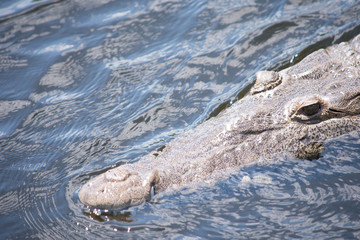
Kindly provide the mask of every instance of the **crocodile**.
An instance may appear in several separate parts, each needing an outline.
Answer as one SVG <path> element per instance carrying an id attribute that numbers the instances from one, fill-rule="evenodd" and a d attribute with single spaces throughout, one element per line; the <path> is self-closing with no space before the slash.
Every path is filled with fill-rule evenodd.
<path id="1" fill-rule="evenodd" d="M 257 73 L 255 83 L 247 95 L 217 116 L 207 120 L 168 143 L 164 149 L 150 153 L 134 163 L 122 165 L 107 171 L 91 179 L 82 186 L 78 194 L 81 201 L 88 206 L 103 209 L 119 209 L 140 204 L 151 199 L 153 195 L 170 188 L 176 188 L 214 181 L 229 176 L 229 170 L 265 160 L 273 159 L 281 155 L 290 155 L 300 159 L 320 159 L 326 140 L 360 129 L 360 34 L 348 42 L 344 42 L 313 52 L 298 63 L 280 71 L 261 71 Z"/>

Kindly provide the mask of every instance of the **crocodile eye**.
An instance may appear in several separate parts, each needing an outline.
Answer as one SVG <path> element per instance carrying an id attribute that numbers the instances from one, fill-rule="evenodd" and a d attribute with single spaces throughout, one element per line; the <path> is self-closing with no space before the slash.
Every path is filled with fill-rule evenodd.
<path id="1" fill-rule="evenodd" d="M 291 112 L 290 119 L 301 123 L 310 124 L 315 124 L 327 119 L 326 116 L 328 109 L 328 103 L 324 100 L 316 96 L 315 97 L 309 98 L 302 100 L 298 100 L 296 105 L 294 104 Z"/>
<path id="2" fill-rule="evenodd" d="M 305 106 L 303 106 L 300 110 L 300 112 L 309 117 L 310 117 L 318 113 L 321 109 L 321 104 L 318 102 Z"/>

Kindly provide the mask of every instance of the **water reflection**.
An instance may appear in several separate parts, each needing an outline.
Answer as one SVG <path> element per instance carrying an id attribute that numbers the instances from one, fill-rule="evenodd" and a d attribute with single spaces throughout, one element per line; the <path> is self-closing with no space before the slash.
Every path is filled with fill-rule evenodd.
<path id="1" fill-rule="evenodd" d="M 243 169 L 215 186 L 186 189 L 157 196 L 162 204 L 146 203 L 119 213 L 100 213 L 88 210 L 78 200 L 77 191 L 89 178 L 114 166 L 135 161 L 152 150 L 158 149 L 176 136 L 218 113 L 246 94 L 256 72 L 265 69 L 280 69 L 287 66 L 292 58 L 298 54 L 294 62 L 320 47 L 351 38 L 359 32 L 359 4 L 354 1 L 189 1 L 82 1 L 19 1 L 0 2 L 0 169 L 0 221 L 3 225 L 0 239 L 17 238 L 63 239 L 74 238 L 176 238 L 186 237 L 213 238 L 265 237 L 292 238 L 324 238 L 328 237 L 355 238 L 359 236 L 359 163 L 359 137 L 355 133 L 325 145 L 324 157 L 312 162 L 284 159 Z M 254 182 L 242 184 L 243 176 L 253 179 L 260 174 L 271 179 L 271 183 Z"/>
<path id="2" fill-rule="evenodd" d="M 0 7 L 0 22 L 8 19 L 34 10 L 51 4 L 54 3 L 58 2 L 60 0 L 21 0 L 13 1 L 5 0 L 1 2 Z"/>
<path id="3" fill-rule="evenodd" d="M 131 212 L 123 212 L 119 213 L 106 210 L 104 210 L 92 209 L 94 210 L 88 209 L 88 212 L 83 212 L 83 214 L 93 220 L 95 220 L 101 222 L 116 221 L 118 222 L 131 223 L 136 221 L 136 219 L 132 219 Z"/>

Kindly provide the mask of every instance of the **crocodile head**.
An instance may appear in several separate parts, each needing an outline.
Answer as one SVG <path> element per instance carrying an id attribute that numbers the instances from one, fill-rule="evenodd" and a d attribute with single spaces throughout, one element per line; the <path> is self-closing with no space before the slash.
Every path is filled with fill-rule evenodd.
<path id="1" fill-rule="evenodd" d="M 133 164 L 127 164 L 108 171 L 92 179 L 82 187 L 79 193 L 80 200 L 87 205 L 100 208 L 120 208 L 138 204 L 150 199 L 152 186 L 157 193 L 173 185 L 179 185 L 196 182 L 213 177 L 213 173 L 220 172 L 225 169 L 253 162 L 264 156 L 270 158 L 279 153 L 290 153 L 299 158 L 310 159 L 318 158 L 324 146 L 326 139 L 332 138 L 360 128 L 360 35 L 349 43 L 344 43 L 314 52 L 297 64 L 280 72 L 266 71 L 258 72 L 255 84 L 249 94 L 218 116 L 207 121 L 167 144 L 164 150 L 155 157 L 151 154 Z"/>

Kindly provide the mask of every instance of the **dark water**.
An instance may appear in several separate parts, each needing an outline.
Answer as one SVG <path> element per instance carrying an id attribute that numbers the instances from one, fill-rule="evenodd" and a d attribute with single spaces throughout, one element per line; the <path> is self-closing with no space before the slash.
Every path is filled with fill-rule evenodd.
<path id="1" fill-rule="evenodd" d="M 356 132 L 328 142 L 322 159 L 313 162 L 294 159 L 276 159 L 272 164 L 258 164 L 245 168 L 212 187 L 201 186 L 195 189 L 184 189 L 179 192 L 158 195 L 156 202 L 147 203 L 118 212 L 92 212 L 79 202 L 77 195 L 80 186 L 93 176 L 110 168 L 128 162 L 134 162 L 150 151 L 157 148 L 221 110 L 239 97 L 253 81 L 257 70 L 285 68 L 317 49 L 350 39 L 360 32 L 360 3 L 356 1 L 169 1 L 142 1 L 80 0 L 68 1 L 2 0 L 0 6 L 0 239 L 17 238 L 64 239 L 129 238 L 138 239 L 161 238 L 286 238 L 360 238 L 360 133 Z"/>

